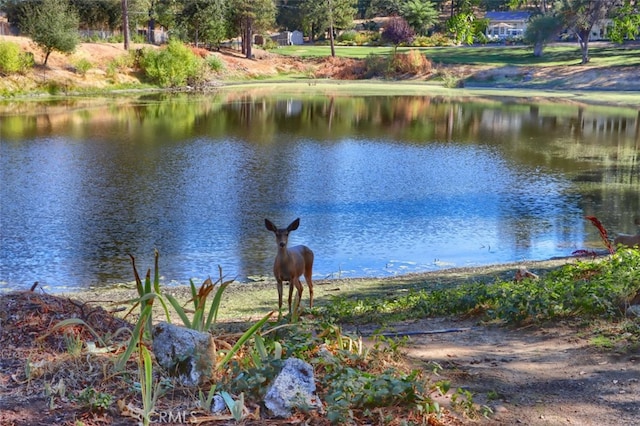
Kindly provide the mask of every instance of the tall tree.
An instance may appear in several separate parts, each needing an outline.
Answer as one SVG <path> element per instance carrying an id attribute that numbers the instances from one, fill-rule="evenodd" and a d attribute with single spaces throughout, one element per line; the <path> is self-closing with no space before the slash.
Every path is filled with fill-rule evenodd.
<path id="1" fill-rule="evenodd" d="M 47 65 L 50 54 L 55 51 L 63 53 L 72 53 L 79 42 L 78 25 L 79 27 L 79 19 L 76 13 L 65 0 L 43 0 L 38 3 L 30 2 L 23 8 L 23 14 L 20 18 L 20 30 L 28 35 L 33 41 L 44 52 L 44 58 L 43 65 Z"/>
<path id="2" fill-rule="evenodd" d="M 585 64 L 589 62 L 589 43 L 592 29 L 595 23 L 604 19 L 608 15 L 609 11 L 614 9 L 618 0 L 561 0 L 558 11 L 565 24 L 577 37 L 580 45 L 582 58 L 581 64 Z"/>
<path id="3" fill-rule="evenodd" d="M 402 16 L 414 30 L 419 35 L 427 35 L 428 30 L 437 22 L 439 15 L 434 3 L 429 0 L 407 0 L 400 5 L 400 16 Z"/>
<path id="4" fill-rule="evenodd" d="M 130 44 L 129 18 L 128 0 L 121 0 L 122 16 L 122 28 L 124 48 L 127 52 L 129 50 Z"/>
<path id="5" fill-rule="evenodd" d="M 558 16 L 551 14 L 539 14 L 532 18 L 528 24 L 523 36 L 525 42 L 533 47 L 535 57 L 541 57 L 543 54 L 544 47 L 551 41 L 555 39 L 563 27 L 563 22 Z"/>
<path id="6" fill-rule="evenodd" d="M 276 24 L 275 23 L 276 8 L 273 0 L 229 0 L 227 9 L 229 13 L 228 18 L 235 34 L 240 34 L 242 42 L 242 50 L 247 58 L 252 58 L 253 54 L 252 52 L 253 36 L 256 32 L 264 30 Z"/>
<path id="7" fill-rule="evenodd" d="M 226 35 L 226 24 L 224 12 L 225 4 L 225 0 L 187 0 L 182 11 L 178 14 L 176 24 L 183 29 L 187 38 L 198 46 L 200 42 L 204 42 L 218 46 Z"/>
<path id="8" fill-rule="evenodd" d="M 400 11 L 400 6 L 403 0 L 371 0 L 368 8 L 366 13 L 367 17 L 371 18 L 376 17 L 381 17 L 394 16 L 399 15 Z"/>
<path id="9" fill-rule="evenodd" d="M 301 11 L 304 17 L 303 21 L 306 32 L 314 39 L 320 33 L 328 32 L 332 48 L 332 55 L 335 55 L 332 38 L 337 30 L 346 29 L 353 27 L 353 21 L 357 11 L 354 0 L 303 0 Z"/>
<path id="10" fill-rule="evenodd" d="M 107 29 L 112 30 L 120 26 L 122 12 L 120 0 L 70 0 L 70 5 L 77 11 L 81 27 L 89 29 Z"/>

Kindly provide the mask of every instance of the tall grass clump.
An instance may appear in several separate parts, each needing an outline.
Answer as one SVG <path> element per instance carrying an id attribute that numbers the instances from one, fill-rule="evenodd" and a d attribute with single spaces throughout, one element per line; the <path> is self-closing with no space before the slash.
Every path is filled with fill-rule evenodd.
<path id="1" fill-rule="evenodd" d="M 0 41 L 0 74 L 5 75 L 16 73 L 23 73 L 34 65 L 33 55 L 27 52 L 23 52 L 18 44 L 12 42 Z"/>
<path id="2" fill-rule="evenodd" d="M 144 49 L 140 59 L 140 65 L 147 78 L 162 87 L 177 87 L 186 85 L 190 82 L 195 81 L 201 71 L 201 60 L 185 45 L 178 41 L 171 41 L 167 47 L 160 50 Z"/>

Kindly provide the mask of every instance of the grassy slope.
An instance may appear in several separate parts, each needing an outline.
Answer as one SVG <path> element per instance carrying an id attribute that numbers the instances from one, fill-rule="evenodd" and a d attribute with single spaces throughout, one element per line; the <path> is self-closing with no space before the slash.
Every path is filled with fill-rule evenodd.
<path id="1" fill-rule="evenodd" d="M 404 52 L 410 50 L 419 50 L 434 63 L 457 65 L 461 64 L 495 66 L 517 65 L 524 66 L 568 66 L 580 64 L 581 55 L 579 47 L 574 44 L 559 44 L 546 47 L 543 56 L 539 58 L 533 57 L 531 48 L 520 46 L 451 47 L 408 48 L 399 48 L 397 52 Z M 591 60 L 588 66 L 595 67 L 624 66 L 640 66 L 640 56 L 635 48 L 598 44 L 589 49 Z M 387 55 L 393 52 L 393 47 L 345 46 L 336 46 L 336 55 L 341 57 L 358 58 L 362 59 L 371 54 L 378 55 Z M 325 57 L 331 55 L 329 46 L 306 46 L 286 46 L 278 49 L 277 53 L 285 55 L 303 57 Z"/>

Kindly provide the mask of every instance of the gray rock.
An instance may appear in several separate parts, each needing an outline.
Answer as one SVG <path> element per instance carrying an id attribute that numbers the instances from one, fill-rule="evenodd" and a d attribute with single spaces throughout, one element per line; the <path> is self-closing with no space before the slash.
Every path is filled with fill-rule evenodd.
<path id="1" fill-rule="evenodd" d="M 213 399 L 211 407 L 211 412 L 215 414 L 219 414 L 224 412 L 228 409 L 227 408 L 226 404 L 223 398 L 220 394 L 215 394 L 213 398 Z"/>
<path id="2" fill-rule="evenodd" d="M 161 322 L 154 327 L 153 334 L 153 350 L 159 365 L 177 377 L 181 383 L 187 386 L 195 386 L 211 378 L 212 371 L 215 366 L 216 354 L 215 347 L 212 336 L 208 333 L 204 333 L 167 323 Z"/>
<path id="3" fill-rule="evenodd" d="M 628 307 L 627 306 L 626 312 L 628 316 L 640 317 L 640 305 L 632 305 Z"/>
<path id="4" fill-rule="evenodd" d="M 270 387 L 265 397 L 264 403 L 274 416 L 283 418 L 290 417 L 294 408 L 309 409 L 317 409 L 322 412 L 322 403 L 315 394 L 316 388 L 313 367 L 302 360 L 295 358 L 290 358 L 285 361 L 283 368 Z"/>

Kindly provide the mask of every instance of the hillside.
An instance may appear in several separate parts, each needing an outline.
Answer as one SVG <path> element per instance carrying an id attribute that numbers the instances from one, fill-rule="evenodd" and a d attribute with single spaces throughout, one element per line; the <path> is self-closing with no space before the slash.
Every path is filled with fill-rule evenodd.
<path id="1" fill-rule="evenodd" d="M 143 83 L 132 69 L 120 68 L 113 72 L 113 62 L 125 57 L 126 53 L 122 44 L 98 43 L 81 43 L 73 54 L 66 55 L 55 52 L 51 54 L 46 67 L 42 66 L 43 55 L 27 37 L 0 36 L 0 40 L 5 40 L 17 43 L 25 50 L 33 53 L 37 66 L 26 75 L 13 75 L 4 77 L 0 82 L 0 93 L 29 93 L 48 85 L 54 85 L 62 92 L 86 89 L 108 90 L 125 87 L 134 87 Z M 412 81 L 429 80 L 440 77 L 444 73 L 465 79 L 465 87 L 479 87 L 578 90 L 640 91 L 637 67 L 606 68 L 590 66 L 546 67 L 518 67 L 514 66 L 496 67 L 434 65 L 430 71 L 417 75 L 401 76 Z M 255 49 L 255 59 L 246 59 L 238 51 L 226 50 L 212 53 L 199 48 L 195 51 L 202 56 L 217 55 L 224 64 L 224 71 L 209 76 L 210 83 L 216 86 L 231 81 L 273 78 L 285 79 L 289 76 L 301 75 L 319 79 L 354 80 L 362 71 L 364 61 L 341 58 L 329 58 L 304 60 Z M 76 71 L 75 66 L 82 59 L 91 62 L 91 67 L 84 76 Z M 157 48 L 150 46 L 133 44 L 130 49 Z"/>

